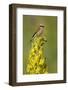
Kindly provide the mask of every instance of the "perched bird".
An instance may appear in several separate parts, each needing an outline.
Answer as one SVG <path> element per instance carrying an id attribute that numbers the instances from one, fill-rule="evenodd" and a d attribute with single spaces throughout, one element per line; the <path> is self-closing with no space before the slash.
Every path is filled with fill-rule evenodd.
<path id="1" fill-rule="evenodd" d="M 41 36 L 43 34 L 44 30 L 44 26 L 45 25 L 41 24 L 40 25 L 36 32 L 33 34 L 32 38 L 34 38 L 36 36 Z"/>
<path id="2" fill-rule="evenodd" d="M 31 40 L 29 41 L 32 41 L 34 37 L 38 36 L 42 36 L 44 32 L 44 25 L 42 24 L 40 24 L 39 28 L 37 30 L 33 35 Z M 44 41 L 47 42 L 47 40 Z"/>

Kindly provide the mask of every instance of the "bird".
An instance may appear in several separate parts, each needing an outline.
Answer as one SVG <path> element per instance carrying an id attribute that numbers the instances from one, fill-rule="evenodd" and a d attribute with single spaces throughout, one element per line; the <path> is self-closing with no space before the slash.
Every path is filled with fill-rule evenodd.
<path id="1" fill-rule="evenodd" d="M 34 34 L 32 35 L 32 39 L 30 41 L 31 43 L 33 39 L 37 36 L 38 38 L 38 36 L 42 36 L 44 32 L 44 26 L 45 28 L 44 24 L 40 24 L 38 28 Z M 47 42 L 47 39 L 43 40 L 46 42 Z"/>
<path id="2" fill-rule="evenodd" d="M 42 24 L 40 24 L 38 29 L 36 31 L 32 36 L 33 39 L 35 36 L 41 36 L 43 34 L 44 30 L 44 25 Z"/>

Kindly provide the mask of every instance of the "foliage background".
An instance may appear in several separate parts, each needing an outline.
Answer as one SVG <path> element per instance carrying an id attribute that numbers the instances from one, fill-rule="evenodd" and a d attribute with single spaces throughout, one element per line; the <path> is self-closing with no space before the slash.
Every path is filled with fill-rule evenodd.
<path id="1" fill-rule="evenodd" d="M 44 49 L 44 57 L 48 58 L 47 59 L 48 69 L 48 73 L 57 73 L 57 17 L 55 16 L 37 16 L 33 15 L 35 16 L 31 15 L 24 15 L 23 18 L 23 74 L 26 74 L 26 67 L 28 59 L 29 50 L 31 49 L 31 45 L 30 41 L 32 36 L 39 26 L 40 23 L 43 23 L 45 27 L 44 30 L 44 35 L 46 36 L 47 42 L 46 44 L 45 42 Z"/>

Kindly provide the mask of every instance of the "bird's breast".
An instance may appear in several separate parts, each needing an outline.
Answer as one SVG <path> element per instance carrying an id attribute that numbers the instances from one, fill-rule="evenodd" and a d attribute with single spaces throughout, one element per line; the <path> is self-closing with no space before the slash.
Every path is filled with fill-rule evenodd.
<path id="1" fill-rule="evenodd" d="M 43 30 L 39 30 L 37 34 L 39 36 L 43 34 Z"/>

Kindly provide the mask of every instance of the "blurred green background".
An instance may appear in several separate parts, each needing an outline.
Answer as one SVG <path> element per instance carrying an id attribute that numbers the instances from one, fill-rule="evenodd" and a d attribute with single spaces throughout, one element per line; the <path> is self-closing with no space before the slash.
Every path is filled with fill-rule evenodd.
<path id="1" fill-rule="evenodd" d="M 29 51 L 31 48 L 31 44 L 30 39 L 31 41 L 32 36 L 39 26 L 40 24 L 44 24 L 45 28 L 44 29 L 44 34 L 46 37 L 47 41 L 44 46 L 44 55 L 47 59 L 48 71 L 48 73 L 57 73 L 57 17 L 55 16 L 42 16 L 28 15 L 23 15 L 23 74 L 26 74 L 26 68 L 28 60 Z"/>

